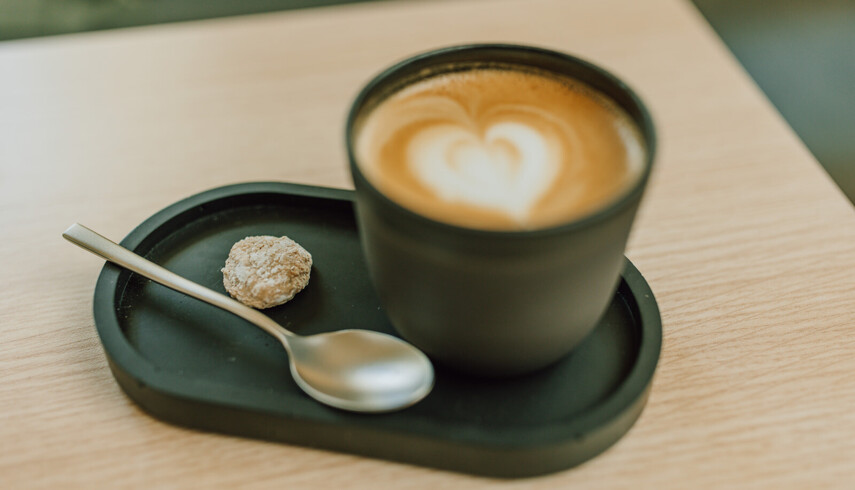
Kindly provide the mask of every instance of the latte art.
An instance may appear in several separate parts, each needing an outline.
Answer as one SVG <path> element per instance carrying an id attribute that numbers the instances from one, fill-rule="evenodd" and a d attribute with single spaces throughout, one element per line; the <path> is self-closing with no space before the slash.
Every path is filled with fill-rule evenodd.
<path id="1" fill-rule="evenodd" d="M 407 159 L 411 171 L 422 183 L 445 201 L 465 203 L 503 212 L 520 223 L 525 223 L 533 206 L 551 186 L 559 170 L 560 160 L 559 152 L 539 132 L 524 124 L 515 122 L 500 122 L 489 127 L 482 136 L 463 126 L 444 124 L 428 128 L 415 135 L 408 146 Z"/>
<path id="2" fill-rule="evenodd" d="M 463 226 L 490 229 L 531 229 L 565 222 L 600 208 L 625 190 L 640 173 L 644 151 L 637 130 L 612 102 L 580 84 L 554 77 L 506 69 L 479 69 L 440 75 L 419 81 L 386 98 L 371 112 L 358 130 L 355 147 L 360 168 L 379 190 L 403 206 L 431 218 Z"/>

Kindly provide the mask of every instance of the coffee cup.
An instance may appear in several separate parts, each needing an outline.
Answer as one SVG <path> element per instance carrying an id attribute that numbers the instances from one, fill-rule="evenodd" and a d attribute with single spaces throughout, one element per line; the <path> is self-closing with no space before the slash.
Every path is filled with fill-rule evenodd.
<path id="1" fill-rule="evenodd" d="M 484 44 L 449 47 L 414 56 L 385 70 L 369 82 L 354 101 L 346 124 L 346 143 L 355 190 L 357 224 L 371 279 L 393 326 L 404 337 L 440 364 L 471 373 L 492 376 L 516 375 L 544 368 L 572 352 L 597 324 L 612 299 L 623 268 L 625 245 L 653 164 L 655 137 L 652 121 L 642 102 L 628 86 L 600 67 L 566 54 L 529 46 Z"/>

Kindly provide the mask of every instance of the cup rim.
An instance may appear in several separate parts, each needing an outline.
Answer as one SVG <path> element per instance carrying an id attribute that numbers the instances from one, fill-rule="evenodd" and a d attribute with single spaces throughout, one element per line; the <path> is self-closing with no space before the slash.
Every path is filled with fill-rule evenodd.
<path id="1" fill-rule="evenodd" d="M 378 73 L 360 90 L 350 107 L 345 126 L 345 142 L 351 175 L 356 186 L 357 180 L 379 201 L 405 215 L 416 224 L 468 236 L 479 237 L 503 237 L 532 238 L 570 232 L 590 227 L 604 221 L 641 197 L 651 174 L 656 154 L 656 131 L 651 115 L 639 96 L 623 81 L 605 69 L 579 57 L 550 49 L 528 45 L 501 43 L 476 43 L 449 46 L 429 50 L 401 60 Z M 411 67 L 433 59 L 455 54 L 481 51 L 506 51 L 531 54 L 569 64 L 595 74 L 626 96 L 638 112 L 641 120 L 632 119 L 639 128 L 645 141 L 645 154 L 642 173 L 630 188 L 601 208 L 577 218 L 551 226 L 529 229 L 485 229 L 468 227 L 440 221 L 418 213 L 397 203 L 377 189 L 364 174 L 357 163 L 353 142 L 354 126 L 366 102 L 383 84 Z M 596 90 L 602 93 L 604 88 L 591 85 Z M 534 69 L 545 69 L 532 63 Z M 602 94 L 618 103 L 606 93 Z"/>

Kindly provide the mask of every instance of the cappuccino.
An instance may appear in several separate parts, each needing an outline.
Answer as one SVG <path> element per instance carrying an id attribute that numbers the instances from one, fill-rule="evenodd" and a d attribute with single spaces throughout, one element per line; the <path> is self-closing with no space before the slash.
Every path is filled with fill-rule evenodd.
<path id="1" fill-rule="evenodd" d="M 505 66 L 469 69 L 428 75 L 392 92 L 371 109 L 355 129 L 354 147 L 357 165 L 375 187 L 394 202 L 428 218 L 463 227 L 496 230 L 525 230 L 556 226 L 598 211 L 624 194 L 641 176 L 644 166 L 645 150 L 642 136 L 628 114 L 606 96 L 574 79 L 528 69 Z"/>

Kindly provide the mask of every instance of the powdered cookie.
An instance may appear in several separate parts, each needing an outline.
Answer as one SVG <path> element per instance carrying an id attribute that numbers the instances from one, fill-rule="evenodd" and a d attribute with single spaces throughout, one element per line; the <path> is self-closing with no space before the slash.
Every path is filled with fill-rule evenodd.
<path id="1" fill-rule="evenodd" d="M 279 238 L 271 236 L 253 236 L 239 241 L 233 245 L 223 269 L 223 283 L 230 295 L 246 305 L 261 309 L 268 308 L 282 304 L 290 300 L 308 284 L 312 265 L 312 256 L 297 243 L 285 236 Z"/>

